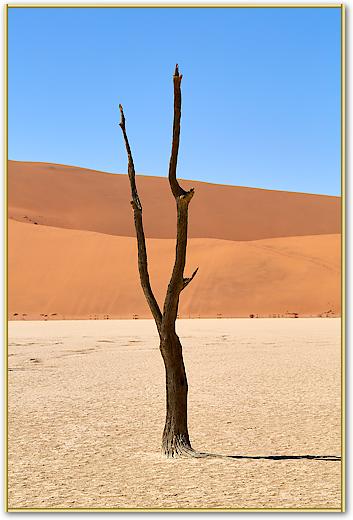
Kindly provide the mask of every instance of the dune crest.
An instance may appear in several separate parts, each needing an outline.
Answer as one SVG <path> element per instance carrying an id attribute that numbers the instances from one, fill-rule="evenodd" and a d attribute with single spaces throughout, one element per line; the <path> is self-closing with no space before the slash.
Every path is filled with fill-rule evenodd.
<path id="1" fill-rule="evenodd" d="M 93 231 L 116 236 L 135 236 L 130 204 L 129 182 L 126 174 L 111 174 L 75 167 L 43 163 L 9 161 L 8 184 L 8 195 L 9 217 L 19 221 L 63 228 Z M 187 189 L 194 186 L 196 193 L 190 208 L 189 238 L 210 238 L 243 241 L 292 236 L 340 234 L 340 198 L 336 197 L 212 184 L 195 181 L 182 181 L 183 186 Z M 167 178 L 138 175 L 137 180 L 140 197 L 143 205 L 146 238 L 175 238 L 175 204 L 169 188 Z"/>

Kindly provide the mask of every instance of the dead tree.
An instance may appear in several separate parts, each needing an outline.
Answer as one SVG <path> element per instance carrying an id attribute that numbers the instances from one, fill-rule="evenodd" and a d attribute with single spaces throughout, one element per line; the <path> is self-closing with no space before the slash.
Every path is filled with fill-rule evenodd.
<path id="1" fill-rule="evenodd" d="M 174 88 L 174 113 L 172 147 L 169 168 L 169 184 L 176 203 L 177 217 L 176 253 L 174 266 L 167 290 L 162 313 L 153 293 L 149 279 L 146 244 L 143 226 L 142 209 L 136 185 L 134 163 L 126 131 L 125 118 L 122 106 L 119 105 L 121 118 L 120 123 L 124 139 L 128 160 L 128 174 L 130 182 L 132 199 L 131 204 L 133 209 L 138 251 L 138 266 L 141 285 L 146 299 L 156 324 L 160 340 L 160 350 L 164 361 L 166 376 L 166 420 L 162 440 L 162 451 L 168 457 L 175 457 L 185 454 L 195 456 L 201 456 L 205 455 L 194 451 L 191 446 L 188 432 L 187 417 L 187 400 L 188 386 L 181 345 L 180 341 L 175 329 L 175 324 L 177 316 L 180 294 L 195 277 L 197 268 L 189 278 L 184 278 L 184 272 L 186 257 L 188 222 L 188 208 L 194 193 L 194 188 L 186 191 L 179 185 L 176 176 L 180 131 L 181 107 L 181 83 L 182 77 L 176 64 L 173 78 Z"/>

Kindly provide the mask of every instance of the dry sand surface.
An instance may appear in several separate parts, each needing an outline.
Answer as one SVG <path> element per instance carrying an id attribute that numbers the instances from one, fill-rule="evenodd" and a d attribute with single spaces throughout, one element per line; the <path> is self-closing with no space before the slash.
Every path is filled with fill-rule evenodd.
<path id="1" fill-rule="evenodd" d="M 242 459 L 202 459 L 164 460 L 159 451 L 164 419 L 164 369 L 159 351 L 156 330 L 152 321 L 91 321 L 9 322 L 9 508 L 65 507 L 146 508 L 340 508 L 340 461 L 322 460 L 320 456 L 340 456 L 340 319 L 224 319 L 219 320 L 179 320 L 177 326 L 182 339 L 189 382 L 189 429 L 194 448 L 211 452 L 250 457 Z M 313 460 L 305 458 L 272 460 L 265 457 L 316 455 Z"/>

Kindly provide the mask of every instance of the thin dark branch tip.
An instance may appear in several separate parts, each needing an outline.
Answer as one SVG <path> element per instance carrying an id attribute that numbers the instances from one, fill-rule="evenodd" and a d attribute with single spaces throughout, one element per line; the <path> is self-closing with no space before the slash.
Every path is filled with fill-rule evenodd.
<path id="1" fill-rule="evenodd" d="M 183 278 L 183 285 L 182 290 L 185 289 L 194 278 L 196 275 L 199 269 L 199 267 L 196 268 L 196 269 L 191 276 L 192 277 L 187 278 Z"/>
<path id="2" fill-rule="evenodd" d="M 197 267 L 193 273 L 190 279 L 190 281 L 195 277 L 199 269 L 199 267 Z"/>
<path id="3" fill-rule="evenodd" d="M 119 126 L 123 129 L 125 129 L 125 118 L 123 110 L 123 106 L 120 104 L 119 103 L 120 117 L 120 121 Z"/>

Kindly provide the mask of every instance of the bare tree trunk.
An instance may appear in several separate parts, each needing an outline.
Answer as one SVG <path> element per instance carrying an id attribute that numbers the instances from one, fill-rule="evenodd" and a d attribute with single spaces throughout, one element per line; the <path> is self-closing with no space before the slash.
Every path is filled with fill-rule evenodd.
<path id="1" fill-rule="evenodd" d="M 190 453 L 192 449 L 189 438 L 187 423 L 187 402 L 188 384 L 184 364 L 181 344 L 175 330 L 175 324 L 177 316 L 180 293 L 188 284 L 196 273 L 188 280 L 183 277 L 186 258 L 188 211 L 188 206 L 193 194 L 193 190 L 183 195 L 176 196 L 177 210 L 177 237 L 175 262 L 171 278 L 168 287 L 163 310 L 161 349 L 166 371 L 166 422 L 163 435 L 162 450 L 169 457 L 174 457 L 184 453 Z"/>
<path id="2" fill-rule="evenodd" d="M 155 320 L 160 338 L 160 349 L 166 370 L 166 421 L 162 441 L 162 451 L 168 457 L 175 457 L 183 454 L 196 455 L 191 446 L 188 432 L 187 417 L 187 400 L 188 386 L 180 340 L 175 331 L 175 323 L 177 317 L 180 293 L 192 280 L 197 272 L 197 268 L 190 278 L 184 278 L 184 271 L 186 259 L 188 220 L 188 206 L 194 194 L 193 189 L 186 191 L 181 188 L 176 178 L 177 161 L 179 145 L 181 110 L 181 82 L 182 78 L 176 65 L 173 78 L 174 88 L 174 115 L 172 148 L 169 169 L 169 179 L 170 187 L 176 202 L 177 216 L 177 231 L 175 263 L 167 291 L 162 314 L 155 298 L 150 284 L 147 263 L 147 257 L 142 218 L 142 207 L 139 199 L 135 181 L 135 170 L 125 126 L 125 119 L 122 106 L 119 105 L 121 116 L 120 126 L 123 133 L 128 159 L 128 171 L 130 182 L 135 225 L 138 247 L 138 263 L 141 285 L 153 316 Z"/>
<path id="3" fill-rule="evenodd" d="M 164 454 L 168 457 L 173 457 L 190 452 L 191 448 L 188 431 L 187 418 L 187 400 L 188 386 L 182 353 L 182 347 L 178 337 L 175 333 L 173 336 L 167 337 L 161 341 L 160 347 L 165 366 L 166 374 L 166 419 L 162 441 L 162 449 Z"/>

